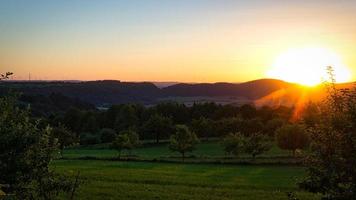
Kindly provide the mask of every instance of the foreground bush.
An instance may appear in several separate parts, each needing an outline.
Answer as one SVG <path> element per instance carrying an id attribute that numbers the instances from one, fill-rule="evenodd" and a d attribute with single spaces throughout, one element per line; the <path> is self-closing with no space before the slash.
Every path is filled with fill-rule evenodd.
<path id="1" fill-rule="evenodd" d="M 324 194 L 324 199 L 335 200 L 352 200 L 356 199 L 356 87 L 349 91 L 340 91 L 336 89 L 334 84 L 329 85 L 329 95 L 328 99 L 324 104 L 320 105 L 320 113 L 318 113 L 318 120 L 314 120 L 315 125 L 309 131 L 312 139 L 311 148 L 312 152 L 307 159 L 308 175 L 300 185 L 303 188 L 311 192 Z"/>
<path id="2" fill-rule="evenodd" d="M 57 139 L 54 138 L 49 127 L 42 129 L 37 126 L 38 122 L 33 121 L 29 116 L 29 112 L 21 110 L 15 106 L 16 98 L 11 96 L 0 98 L 0 182 L 2 192 L 11 195 L 11 199 L 55 199 L 57 195 L 63 192 L 68 193 L 74 191 L 72 183 L 66 177 L 57 174 L 50 170 L 49 165 L 55 155 L 58 151 Z"/>

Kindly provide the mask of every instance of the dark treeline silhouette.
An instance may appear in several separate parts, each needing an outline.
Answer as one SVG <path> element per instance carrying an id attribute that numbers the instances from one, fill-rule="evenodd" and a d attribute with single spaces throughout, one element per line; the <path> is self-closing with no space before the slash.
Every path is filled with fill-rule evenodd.
<path id="1" fill-rule="evenodd" d="M 230 133 L 234 133 L 239 132 L 245 135 L 248 135 L 259 132 L 267 135 L 273 137 L 276 130 L 289 120 L 292 113 L 292 108 L 282 107 L 275 108 L 263 107 L 258 109 L 252 105 L 247 104 L 239 107 L 230 105 L 220 105 L 213 103 L 194 104 L 190 107 L 174 102 L 165 102 L 149 108 L 139 104 L 125 104 L 115 105 L 104 111 L 72 108 L 63 113 L 50 115 L 45 121 L 54 127 L 59 126 L 64 126 L 71 131 L 81 144 L 91 144 L 113 142 L 109 139 L 114 139 L 116 134 L 126 130 L 133 130 L 139 134 L 140 140 L 154 140 L 158 143 L 162 140 L 169 139 L 175 132 L 175 125 L 182 124 L 187 125 L 200 138 L 207 139 L 213 137 L 223 137 Z"/>

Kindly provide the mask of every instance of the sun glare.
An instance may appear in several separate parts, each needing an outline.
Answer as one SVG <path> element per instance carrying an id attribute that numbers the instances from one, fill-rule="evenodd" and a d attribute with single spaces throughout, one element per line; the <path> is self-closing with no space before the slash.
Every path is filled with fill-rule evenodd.
<path id="1" fill-rule="evenodd" d="M 271 70 L 267 72 L 267 75 L 272 78 L 275 78 L 285 80 L 285 81 L 298 83 L 303 85 L 312 86 L 319 84 L 323 81 L 328 79 L 326 71 L 326 66 L 332 66 L 334 70 L 336 82 L 345 82 L 350 80 L 351 76 L 349 71 L 347 67 L 343 64 L 341 60 L 337 54 L 327 49 L 321 48 L 301 48 L 297 49 L 291 49 L 277 57 L 273 65 Z"/>

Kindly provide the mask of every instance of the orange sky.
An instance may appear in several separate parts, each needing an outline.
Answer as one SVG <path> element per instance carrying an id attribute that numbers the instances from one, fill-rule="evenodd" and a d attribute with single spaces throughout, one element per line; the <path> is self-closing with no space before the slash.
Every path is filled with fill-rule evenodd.
<path id="1" fill-rule="evenodd" d="M 334 2 L 336 1 L 320 1 L 300 3 L 283 1 L 271 1 L 260 3 L 253 1 L 249 3 L 242 1 L 185 1 L 180 2 L 150 1 L 105 1 L 91 2 L 78 0 L 65 2 L 45 1 L 24 2 L 16 1 L 0 1 L 0 71 L 11 71 L 15 73 L 15 79 L 27 79 L 30 72 L 32 79 L 58 79 L 81 80 L 114 79 L 133 81 L 232 82 L 241 82 L 265 77 L 278 56 L 289 49 L 311 46 L 330 49 L 339 55 L 343 63 L 348 67 L 352 74 L 351 80 L 356 80 L 356 11 L 356 3 L 351 1 Z"/>

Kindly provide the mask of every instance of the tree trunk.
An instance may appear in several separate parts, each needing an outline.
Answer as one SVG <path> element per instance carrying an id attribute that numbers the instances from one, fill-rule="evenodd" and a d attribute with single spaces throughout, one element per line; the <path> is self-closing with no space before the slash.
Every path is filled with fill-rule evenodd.
<path id="1" fill-rule="evenodd" d="M 182 152 L 182 160 L 184 163 L 185 157 L 185 152 Z"/>
<path id="2" fill-rule="evenodd" d="M 64 148 L 61 148 L 60 151 L 60 157 L 63 158 L 63 152 Z"/>
<path id="3" fill-rule="evenodd" d="M 121 149 L 119 152 L 119 161 L 121 157 Z"/>
<path id="4" fill-rule="evenodd" d="M 159 134 L 156 134 L 156 144 L 160 143 L 159 142 Z"/>

